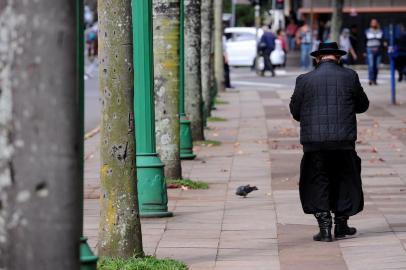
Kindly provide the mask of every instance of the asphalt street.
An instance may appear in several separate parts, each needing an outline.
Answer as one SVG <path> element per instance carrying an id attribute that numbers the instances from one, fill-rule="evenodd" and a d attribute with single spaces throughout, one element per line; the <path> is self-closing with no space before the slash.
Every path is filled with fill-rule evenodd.
<path id="1" fill-rule="evenodd" d="M 276 72 L 276 77 L 271 77 L 270 73 L 266 73 L 265 77 L 258 76 L 255 72 L 250 70 L 250 68 L 231 68 L 231 82 L 232 86 L 237 87 L 249 87 L 254 88 L 260 90 L 281 89 L 289 89 L 293 90 L 297 76 L 311 70 L 301 70 L 297 68 L 293 69 L 288 67 L 286 69 L 282 69 L 278 68 L 274 71 Z M 378 84 L 390 84 L 390 76 L 388 71 L 382 71 L 378 78 Z M 367 70 L 357 70 L 361 82 L 363 86 L 367 85 L 368 81 Z"/>

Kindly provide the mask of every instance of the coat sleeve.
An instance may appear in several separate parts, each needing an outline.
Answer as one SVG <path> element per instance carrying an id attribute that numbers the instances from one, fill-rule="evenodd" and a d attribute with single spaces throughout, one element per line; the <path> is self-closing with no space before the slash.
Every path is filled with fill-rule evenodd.
<path id="1" fill-rule="evenodd" d="M 356 72 L 353 73 L 355 73 L 354 78 L 354 83 L 355 87 L 354 91 L 355 107 L 355 112 L 358 113 L 363 113 L 367 111 L 369 107 L 369 100 L 361 85 L 359 78 Z"/>
<path id="2" fill-rule="evenodd" d="M 303 99 L 303 90 L 304 92 L 303 85 L 303 77 L 301 74 L 298 78 L 297 76 L 294 92 L 291 98 L 289 106 L 290 107 L 290 111 L 292 115 L 295 120 L 300 122 L 300 115 L 301 107 Z"/>
<path id="3" fill-rule="evenodd" d="M 259 43 L 265 43 L 265 35 L 263 34 L 260 39 Z"/>
<path id="4" fill-rule="evenodd" d="M 276 36 L 272 34 L 272 37 L 270 46 L 270 50 L 273 51 L 275 48 L 275 44 Z"/>

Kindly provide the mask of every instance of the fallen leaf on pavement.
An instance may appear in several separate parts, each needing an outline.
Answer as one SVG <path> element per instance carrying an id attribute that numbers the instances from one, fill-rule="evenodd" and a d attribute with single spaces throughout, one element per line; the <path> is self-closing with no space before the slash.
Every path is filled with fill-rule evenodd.
<path id="1" fill-rule="evenodd" d="M 166 186 L 168 187 L 166 188 L 171 189 L 176 189 L 180 187 L 178 184 L 170 184 Z"/>

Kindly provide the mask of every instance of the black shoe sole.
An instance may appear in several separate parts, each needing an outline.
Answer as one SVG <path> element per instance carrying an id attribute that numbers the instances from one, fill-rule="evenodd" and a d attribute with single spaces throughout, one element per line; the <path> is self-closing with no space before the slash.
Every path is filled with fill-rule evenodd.
<path id="1" fill-rule="evenodd" d="M 357 234 L 357 230 L 355 229 L 354 233 L 350 234 L 346 233 L 340 234 L 336 234 L 338 233 L 334 232 L 334 238 L 341 239 L 339 238 L 344 238 L 348 236 L 352 236 Z"/>
<path id="2" fill-rule="evenodd" d="M 333 239 L 315 239 L 313 238 L 314 241 L 321 242 L 333 242 Z"/>
<path id="3" fill-rule="evenodd" d="M 340 235 L 334 235 L 334 238 L 339 239 L 346 238 L 348 236 L 354 236 L 356 233 L 352 234 L 348 234 Z"/>

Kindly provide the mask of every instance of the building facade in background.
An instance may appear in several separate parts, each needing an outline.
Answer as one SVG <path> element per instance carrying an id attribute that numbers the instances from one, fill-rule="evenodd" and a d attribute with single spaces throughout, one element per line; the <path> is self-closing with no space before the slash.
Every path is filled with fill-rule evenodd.
<path id="1" fill-rule="evenodd" d="M 357 40 L 355 48 L 359 57 L 358 63 L 364 63 L 365 61 L 364 55 L 365 49 L 365 38 L 364 31 L 368 28 L 370 21 L 374 18 L 378 20 L 385 34 L 385 38 L 389 40 L 389 27 L 391 24 L 395 26 L 399 29 L 406 25 L 406 0 L 345 0 L 343 26 L 341 27 L 351 29 L 356 34 Z M 297 12 L 297 17 L 301 19 L 307 18 L 306 19 L 313 22 L 313 28 L 320 31 L 326 24 L 328 28 L 328 24 L 331 18 L 332 10 L 331 6 L 332 2 L 331 0 L 286 0 Z M 387 56 L 384 54 L 384 62 L 388 61 Z"/>

